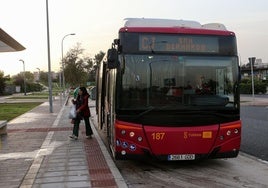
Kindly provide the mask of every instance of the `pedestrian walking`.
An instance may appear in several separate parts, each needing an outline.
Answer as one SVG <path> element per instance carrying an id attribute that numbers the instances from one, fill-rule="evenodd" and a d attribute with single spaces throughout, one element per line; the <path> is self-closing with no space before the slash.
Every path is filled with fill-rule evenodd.
<path id="1" fill-rule="evenodd" d="M 73 104 L 75 104 L 76 110 L 76 118 L 74 118 L 73 133 L 73 134 L 69 136 L 71 138 L 76 140 L 78 139 L 79 129 L 80 122 L 84 119 L 86 131 L 86 137 L 88 138 L 92 138 L 92 134 L 93 134 L 90 124 L 89 119 L 91 115 L 90 112 L 90 110 L 88 105 L 88 101 L 89 95 L 85 87 L 80 87 L 78 91 L 78 93 L 77 98 L 72 100 Z"/>

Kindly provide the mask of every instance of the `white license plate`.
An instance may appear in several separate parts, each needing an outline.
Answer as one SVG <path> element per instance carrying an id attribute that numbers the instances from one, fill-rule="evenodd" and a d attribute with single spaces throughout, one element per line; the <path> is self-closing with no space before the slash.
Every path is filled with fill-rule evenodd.
<path id="1" fill-rule="evenodd" d="M 182 154 L 180 155 L 168 155 L 168 159 L 169 161 L 178 160 L 195 160 L 195 154 Z"/>

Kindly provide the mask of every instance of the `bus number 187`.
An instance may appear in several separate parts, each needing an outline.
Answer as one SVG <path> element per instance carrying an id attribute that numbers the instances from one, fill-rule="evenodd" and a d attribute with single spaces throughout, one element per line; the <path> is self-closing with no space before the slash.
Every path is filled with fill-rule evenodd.
<path id="1" fill-rule="evenodd" d="M 163 140 L 165 135 L 165 133 L 163 132 L 158 132 L 150 134 L 152 135 L 152 139 L 155 140 Z"/>

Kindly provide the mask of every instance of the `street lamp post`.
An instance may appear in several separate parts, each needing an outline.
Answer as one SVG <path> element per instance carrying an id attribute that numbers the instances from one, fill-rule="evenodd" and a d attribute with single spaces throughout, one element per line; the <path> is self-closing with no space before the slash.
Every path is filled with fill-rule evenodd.
<path id="1" fill-rule="evenodd" d="M 51 71 L 51 67 L 50 50 L 50 43 L 49 26 L 49 17 L 48 4 L 48 0 L 46 0 L 46 12 L 47 28 L 47 44 L 48 60 L 48 80 L 49 96 L 49 107 L 50 113 L 53 113 L 53 107 L 52 92 L 52 88 Z"/>
<path id="2" fill-rule="evenodd" d="M 65 68 L 63 60 L 63 42 L 66 37 L 71 35 L 75 35 L 75 33 L 71 33 L 66 35 L 62 38 L 61 45 L 62 57 L 61 62 L 62 60 L 62 79 L 63 91 L 63 95 L 65 98 L 65 81 L 64 70 Z"/>
<path id="3" fill-rule="evenodd" d="M 21 61 L 23 64 L 23 70 L 24 84 L 24 95 L 26 95 L 26 86 L 25 73 L 25 64 L 23 60 L 22 59 L 18 60 Z"/>
<path id="4" fill-rule="evenodd" d="M 38 87 L 40 87 L 40 93 L 42 89 L 41 90 L 40 83 L 40 68 L 36 68 L 38 71 L 38 77 L 37 84 L 38 82 Z"/>
<path id="5" fill-rule="evenodd" d="M 254 102 L 255 99 L 254 92 L 255 94 L 254 89 L 255 91 L 254 86 L 254 69 L 253 71 L 255 60 L 257 59 L 254 57 L 253 57 L 249 58 L 249 59 L 251 67 L 251 73 L 252 87 L 252 97 Z"/>
<path id="6" fill-rule="evenodd" d="M 40 81 L 40 68 L 36 68 L 38 71 L 38 84 Z"/>

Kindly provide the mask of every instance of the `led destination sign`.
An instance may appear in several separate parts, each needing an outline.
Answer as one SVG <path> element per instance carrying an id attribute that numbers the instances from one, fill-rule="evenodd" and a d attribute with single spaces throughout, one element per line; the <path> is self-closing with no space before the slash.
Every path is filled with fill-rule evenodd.
<path id="1" fill-rule="evenodd" d="M 143 51 L 172 52 L 180 52 L 201 53 L 218 53 L 219 51 L 219 44 L 218 39 L 217 37 L 209 36 L 204 36 L 182 35 L 179 36 L 177 35 L 151 35 L 145 34 L 147 35 L 140 35 L 139 38 L 139 51 Z"/>

